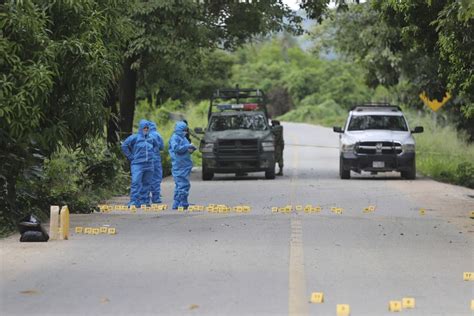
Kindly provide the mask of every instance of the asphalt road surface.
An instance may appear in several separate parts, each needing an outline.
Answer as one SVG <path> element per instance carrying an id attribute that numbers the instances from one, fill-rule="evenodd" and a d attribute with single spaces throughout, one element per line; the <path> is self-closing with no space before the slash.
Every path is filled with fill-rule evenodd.
<path id="1" fill-rule="evenodd" d="M 193 173 L 191 201 L 197 204 L 251 205 L 253 210 L 247 214 L 183 213 L 169 210 L 160 214 L 139 212 L 135 215 L 122 212 L 71 216 L 71 226 L 98 226 L 106 224 L 117 229 L 118 235 L 80 235 L 72 233 L 70 240 L 34 244 L 18 243 L 18 234 L 1 241 L 1 315 L 336 315 L 336 304 L 349 304 L 352 315 L 389 315 L 388 302 L 412 296 L 416 301 L 416 308 L 401 312 L 412 315 L 473 315 L 469 305 L 474 298 L 474 281 L 463 281 L 463 273 L 474 271 L 474 220 L 469 218 L 470 211 L 474 210 L 474 191 L 421 178 L 414 181 L 404 181 L 396 174 L 354 176 L 352 180 L 339 180 L 337 138 L 329 129 L 310 125 L 285 123 L 285 175 L 274 180 L 264 180 L 262 174 L 252 174 L 248 177 L 218 176 L 211 182 L 201 182 L 199 169 Z M 290 214 L 272 213 L 271 207 L 288 205 L 320 205 L 323 211 L 313 214 L 294 211 Z M 172 179 L 166 179 L 163 185 L 164 201 L 170 205 L 173 191 Z M 323 304 L 309 303 L 312 292 L 324 292 Z M 377 206 L 373 213 L 364 213 L 363 209 L 370 205 Z M 331 207 L 344 208 L 341 215 L 330 211 Z M 124 197 L 116 199 L 113 203 L 126 203 Z M 420 215 L 419 208 L 427 209 L 425 215 Z"/>

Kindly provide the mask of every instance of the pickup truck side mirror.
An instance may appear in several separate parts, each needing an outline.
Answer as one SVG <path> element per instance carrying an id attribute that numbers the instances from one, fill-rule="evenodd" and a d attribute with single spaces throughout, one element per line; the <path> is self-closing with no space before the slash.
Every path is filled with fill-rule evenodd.
<path id="1" fill-rule="evenodd" d="M 424 132 L 424 128 L 422 126 L 418 126 L 414 128 L 415 129 L 410 132 L 413 134 L 418 133 L 422 133 Z"/>
<path id="2" fill-rule="evenodd" d="M 205 132 L 203 128 L 197 127 L 194 129 L 195 133 L 200 134 L 204 134 Z"/>
<path id="3" fill-rule="evenodd" d="M 341 127 L 335 126 L 334 125 L 333 130 L 334 132 L 339 133 L 343 133 L 343 131 Z"/>

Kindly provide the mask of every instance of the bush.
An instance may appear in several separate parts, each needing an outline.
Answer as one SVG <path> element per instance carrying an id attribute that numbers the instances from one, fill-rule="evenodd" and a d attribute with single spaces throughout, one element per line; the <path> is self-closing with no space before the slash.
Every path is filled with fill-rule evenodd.
<path id="1" fill-rule="evenodd" d="M 279 117 L 278 119 L 284 121 L 297 122 L 301 122 L 321 125 L 329 127 L 336 125 L 342 126 L 347 116 L 347 112 L 338 104 L 332 100 L 328 100 L 316 105 L 310 105 L 313 101 L 319 98 L 316 94 L 311 96 L 307 97 L 301 102 L 303 105 Z"/>
<path id="2" fill-rule="evenodd" d="M 18 193 L 18 203 L 21 207 L 20 211 L 23 215 L 34 214 L 43 220 L 49 218 L 49 205 L 68 205 L 71 213 L 87 213 L 92 212 L 99 202 L 118 194 L 126 194 L 130 177 L 123 167 L 124 161 L 118 153 L 118 149 L 109 149 L 103 139 L 95 139 L 89 143 L 89 147 L 82 151 L 63 148 L 49 158 L 45 160 L 39 174 L 35 177 L 24 177 L 17 183 Z"/>

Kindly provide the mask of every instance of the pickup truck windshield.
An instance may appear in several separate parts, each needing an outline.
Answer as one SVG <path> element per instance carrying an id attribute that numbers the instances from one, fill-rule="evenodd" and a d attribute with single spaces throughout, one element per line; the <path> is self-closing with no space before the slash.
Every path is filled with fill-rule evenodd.
<path id="1" fill-rule="evenodd" d="M 269 129 L 267 124 L 266 124 L 264 115 L 251 115 L 239 114 L 237 115 L 215 116 L 211 118 L 209 126 L 209 131 L 215 131 L 236 130 L 241 129 L 256 130 L 260 131 Z"/>
<path id="2" fill-rule="evenodd" d="M 403 116 L 376 115 L 357 115 L 352 117 L 348 127 L 348 131 L 365 130 L 382 130 L 403 131 L 407 131 L 407 125 Z"/>

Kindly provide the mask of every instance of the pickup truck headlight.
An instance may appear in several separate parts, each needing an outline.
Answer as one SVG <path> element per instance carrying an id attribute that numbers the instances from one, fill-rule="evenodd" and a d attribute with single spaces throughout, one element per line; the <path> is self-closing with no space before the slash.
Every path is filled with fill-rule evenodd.
<path id="1" fill-rule="evenodd" d="M 353 152 L 355 147 L 355 144 L 342 144 L 341 148 L 342 152 Z"/>
<path id="2" fill-rule="evenodd" d="M 205 143 L 201 146 L 200 151 L 203 153 L 212 153 L 214 148 L 214 143 Z"/>
<path id="3" fill-rule="evenodd" d="M 262 145 L 262 150 L 265 151 L 275 151 L 274 143 L 272 142 L 263 142 L 261 143 Z"/>
<path id="4" fill-rule="evenodd" d="M 415 144 L 403 144 L 402 147 L 402 151 L 405 152 L 415 152 Z"/>

